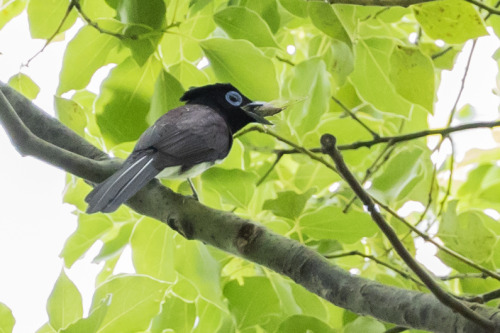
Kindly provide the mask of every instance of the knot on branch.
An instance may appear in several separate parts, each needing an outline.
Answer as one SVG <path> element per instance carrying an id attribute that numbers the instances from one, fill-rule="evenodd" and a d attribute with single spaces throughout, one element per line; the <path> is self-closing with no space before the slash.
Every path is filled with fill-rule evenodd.
<path id="1" fill-rule="evenodd" d="M 330 134 L 323 134 L 320 140 L 324 153 L 330 151 L 336 147 L 336 137 Z"/>

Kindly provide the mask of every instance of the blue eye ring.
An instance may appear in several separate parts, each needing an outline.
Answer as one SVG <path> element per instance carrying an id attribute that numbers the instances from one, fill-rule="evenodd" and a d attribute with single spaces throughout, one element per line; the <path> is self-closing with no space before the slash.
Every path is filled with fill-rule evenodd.
<path id="1" fill-rule="evenodd" d="M 225 98 L 228 103 L 232 105 L 237 107 L 241 105 L 243 101 L 243 99 L 241 95 L 238 92 L 234 91 L 230 91 L 226 93 Z"/>

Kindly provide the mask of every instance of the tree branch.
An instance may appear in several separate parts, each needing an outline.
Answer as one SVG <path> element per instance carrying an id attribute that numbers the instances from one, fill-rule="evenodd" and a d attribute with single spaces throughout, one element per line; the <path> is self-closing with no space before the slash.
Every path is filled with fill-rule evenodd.
<path id="1" fill-rule="evenodd" d="M 240 218 L 234 214 L 209 208 L 190 198 L 180 195 L 161 185 L 157 180 L 153 180 L 134 196 L 127 204 L 139 213 L 149 216 L 167 224 L 189 239 L 197 239 L 220 249 L 271 269 L 290 278 L 310 291 L 339 306 L 359 314 L 372 316 L 381 320 L 403 326 L 438 332 L 447 332 L 459 329 L 463 332 L 487 332 L 477 325 L 459 315 L 439 302 L 433 295 L 386 286 L 349 273 L 332 264 L 316 252 L 300 243 L 277 234 L 251 221 Z M 107 154 L 95 152 L 97 149 L 53 118 L 40 113 L 39 109 L 10 89 L 0 86 L 2 91 L 26 127 L 36 136 L 59 147 L 89 158 L 100 160 L 107 158 Z M 477 306 L 475 312 L 494 319 L 496 327 L 500 327 L 500 311 L 487 307 Z M 96 178 L 91 181 L 102 179 L 115 170 L 115 166 L 111 164 L 101 170 L 79 170 L 83 173 L 96 174 Z M 0 107 L 0 114 L 8 112 L 4 107 Z M 82 165 L 81 168 L 94 168 L 90 165 Z M 0 122 L 5 126 L 3 115 Z"/>
<path id="2" fill-rule="evenodd" d="M 347 4 L 365 6 L 382 6 L 393 7 L 397 6 L 402 7 L 408 7 L 415 4 L 430 2 L 436 0 L 327 0 L 331 4 Z"/>
<path id="3" fill-rule="evenodd" d="M 446 136 L 452 133 L 471 129 L 488 128 L 492 128 L 500 126 L 500 121 L 487 121 L 470 123 L 438 129 L 425 130 L 401 135 L 380 137 L 379 138 L 365 141 L 359 141 L 348 144 L 338 145 L 337 149 L 341 151 L 346 150 L 355 150 L 363 147 L 370 148 L 375 145 L 385 143 L 394 144 L 413 140 L 428 136 L 437 135 Z M 302 153 L 304 149 L 311 153 L 323 153 L 323 149 L 320 147 L 307 149 L 302 147 L 299 149 L 296 148 L 292 149 L 284 149 L 274 150 L 274 154 L 280 152 L 284 154 Z M 252 127 L 247 130 L 240 132 L 241 136 L 249 131 L 258 130 Z"/>
<path id="4" fill-rule="evenodd" d="M 356 194 L 360 199 L 381 231 L 385 234 L 395 250 L 410 268 L 442 303 L 461 314 L 465 317 L 479 324 L 484 328 L 492 331 L 495 325 L 488 319 L 476 313 L 464 304 L 443 290 L 425 269 L 417 263 L 398 238 L 396 233 L 383 217 L 371 198 L 357 181 L 346 165 L 339 151 L 336 147 L 336 139 L 332 135 L 326 134 L 321 137 L 321 143 L 324 150 L 334 161 L 337 167 L 338 172 L 351 187 Z"/>
<path id="5" fill-rule="evenodd" d="M 31 131 L 20 118 L 3 92 L 4 88 L 7 92 L 9 88 L 0 86 L 0 110 L 0 119 L 14 146 L 22 156 L 33 156 L 50 164 L 63 169 L 77 176 L 93 181 L 98 181 L 102 180 L 101 175 L 106 173 L 109 169 L 109 165 L 116 167 L 122 163 L 111 160 L 95 160 L 71 151 L 45 140 L 34 134 Z"/>

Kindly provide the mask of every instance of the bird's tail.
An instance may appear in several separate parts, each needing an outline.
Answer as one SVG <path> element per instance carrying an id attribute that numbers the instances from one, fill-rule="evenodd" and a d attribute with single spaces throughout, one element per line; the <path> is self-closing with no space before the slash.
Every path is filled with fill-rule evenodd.
<path id="1" fill-rule="evenodd" d="M 87 213 L 92 213 L 100 211 L 107 213 L 115 211 L 120 205 L 129 199 L 160 172 L 154 167 L 153 163 L 155 155 L 150 152 L 149 152 L 127 159 L 121 169 L 116 172 L 103 182 L 98 185 L 89 193 L 85 199 L 88 204 Z"/>

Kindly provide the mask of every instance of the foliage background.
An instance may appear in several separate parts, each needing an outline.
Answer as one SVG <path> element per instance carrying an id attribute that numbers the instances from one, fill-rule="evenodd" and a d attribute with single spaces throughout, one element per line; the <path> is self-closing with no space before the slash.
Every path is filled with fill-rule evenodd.
<path id="1" fill-rule="evenodd" d="M 122 6 L 120 21 L 102 18 L 101 27 L 126 34 L 137 34 L 151 29 L 150 37 L 140 41 L 118 40 L 86 26 L 68 46 L 58 88 L 59 95 L 71 89 L 82 90 L 96 69 L 109 62 L 119 62 L 103 85 L 98 98 L 85 91 L 56 98 L 55 106 L 61 120 L 89 139 L 121 156 L 133 146 L 129 143 L 166 108 L 174 107 L 183 89 L 216 81 L 231 81 L 252 98 L 300 100 L 276 121 L 276 132 L 306 147 L 317 146 L 319 137 L 325 131 L 333 133 L 344 143 L 370 139 L 370 135 L 328 97 L 332 94 L 357 113 L 364 123 L 381 135 L 396 135 L 399 131 L 410 132 L 425 129 L 433 106 L 440 69 L 450 68 L 462 42 L 485 33 L 483 21 L 472 6 L 460 1 L 446 1 L 467 13 L 463 22 L 467 29 L 454 29 L 451 38 L 433 31 L 435 4 L 424 5 L 425 11 L 397 8 L 384 11 L 380 8 L 342 7 L 296 1 L 238 3 L 225 9 L 224 2 L 207 3 L 199 2 L 189 8 L 186 2 L 169 2 L 166 21 L 159 14 L 163 1 L 152 2 L 152 9 L 139 18 L 131 15 L 136 9 L 134 1 L 123 1 L 110 6 Z M 127 283 L 142 284 L 144 294 L 123 296 L 127 308 L 147 296 L 152 301 L 140 313 L 147 324 L 158 308 L 161 298 L 153 292 L 168 290 L 165 304 L 184 314 L 185 325 L 194 324 L 194 317 L 212 311 L 203 323 L 255 330 L 254 324 L 265 322 L 264 329 L 271 330 L 300 322 L 315 328 L 325 324 L 338 329 L 346 325 L 368 325 L 375 330 L 382 325 L 370 319 L 360 319 L 301 291 L 295 286 L 272 273 L 194 242 L 188 242 L 146 218 L 136 224 L 136 215 L 123 208 L 110 217 L 79 215 L 79 228 L 66 244 L 62 256 L 69 267 L 99 238 L 105 243 L 98 259 L 112 268 L 126 243 L 131 243 L 136 271 L 160 279 L 163 283 L 137 276 L 126 276 L 112 280 L 97 291 L 92 307 L 97 316 L 106 303 L 100 302 L 105 289 L 117 290 Z M 261 186 L 255 183 L 273 163 L 275 155 L 252 151 L 252 147 L 286 147 L 269 137 L 249 132 L 236 144 L 230 157 L 220 168 L 211 170 L 198 181 L 205 204 L 222 209 L 237 207 L 237 213 L 264 223 L 270 228 L 310 245 L 327 255 L 357 250 L 400 265 L 361 208 L 354 204 L 346 216 L 339 212 L 353 196 L 343 184 L 332 195 L 327 188 L 340 179 L 324 167 L 298 155 L 284 157 Z M 443 221 L 439 237 L 449 246 L 494 270 L 496 261 L 490 250 L 496 245 L 497 225 L 486 214 L 470 208 L 495 208 L 496 182 L 485 182 L 478 197 L 473 189 L 486 178 L 496 179 L 495 150 L 468 161 L 476 170 L 471 182 L 462 186 L 458 178 L 446 200 L 461 199 L 458 218 L 454 216 L 455 205 L 447 205 L 446 214 L 439 214 L 440 203 L 447 188 L 447 177 L 432 186 L 433 166 L 425 139 L 397 146 L 396 151 L 372 178 L 372 193 L 397 210 L 410 200 L 427 205 L 430 187 L 435 195 L 423 225 L 438 218 Z M 412 282 L 379 265 L 352 256 L 336 260 L 345 269 L 355 268 L 364 276 L 407 288 L 417 288 Z M 78 301 L 79 296 L 63 273 L 56 285 L 71 292 L 53 293 L 48 308 L 51 327 L 61 328 L 82 315 L 82 308 L 78 306 L 61 318 L 61 299 Z M 37 1 L 31 1 L 28 10 L 33 38 L 50 38 L 61 20 L 36 20 L 47 16 L 47 10 L 59 9 L 52 17 L 63 17 L 66 1 L 37 7 Z M 345 153 L 348 163 L 360 176 L 383 151 L 382 146 Z M 65 201 L 84 209 L 82 198 L 89 189 L 84 183 L 69 176 Z M 493 281 L 464 280 L 447 286 L 456 292 L 476 293 L 496 288 Z M 84 12 L 93 17 L 115 17 L 115 12 L 103 2 L 98 5 L 82 2 Z M 259 312 L 243 301 L 255 299 L 257 290 L 261 291 L 269 307 Z M 194 271 L 170 260 L 176 251 L 188 254 Z M 442 39 L 454 48 L 432 62 L 430 57 L 449 46 L 437 47 L 433 39 Z M 29 77 L 16 76 L 22 91 L 33 97 Z M 456 220 L 463 224 L 480 222 L 474 233 L 460 233 Z M 156 243 L 152 236 L 167 238 L 151 256 L 143 245 Z M 473 109 L 467 107 L 455 118 L 457 122 L 473 119 Z M 419 32 L 419 25 L 424 27 L 418 47 L 409 42 L 408 35 Z M 200 72 L 195 66 L 204 54 L 213 64 Z M 469 268 L 449 259 L 448 264 L 459 272 L 470 272 Z M 154 33 L 173 23 L 173 11 L 181 24 L 169 28 L 166 34 Z M 111 307 L 106 318 L 119 317 L 120 309 Z M 98 285 L 109 277 L 110 270 L 104 270 L 97 280 Z M 169 251 L 161 265 L 157 259 L 160 250 Z M 296 54 L 285 53 L 285 45 L 296 45 Z M 445 163 L 436 165 L 444 176 L 450 165 Z M 295 306 L 283 308 L 283 300 L 291 297 Z M 185 184 L 171 183 L 174 189 L 186 191 Z M 421 217 L 415 213 L 409 219 L 415 224 Z M 486 21 L 495 28 L 496 19 Z M 76 14 L 71 14 L 68 23 L 76 19 Z M 426 16 L 415 21 L 414 14 Z M 25 2 L 13 1 L 22 8 Z M 238 17 L 238 26 L 230 21 Z M 122 117 L 126 109 L 131 117 Z M 246 310 L 251 317 L 241 317 Z M 402 237 L 408 231 L 401 228 Z M 277 58 L 290 60 L 293 65 Z M 96 116 L 92 115 L 94 101 Z"/>

